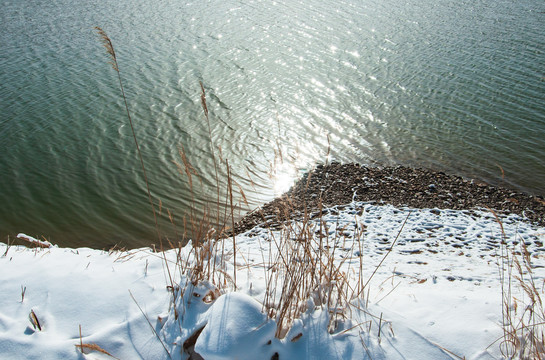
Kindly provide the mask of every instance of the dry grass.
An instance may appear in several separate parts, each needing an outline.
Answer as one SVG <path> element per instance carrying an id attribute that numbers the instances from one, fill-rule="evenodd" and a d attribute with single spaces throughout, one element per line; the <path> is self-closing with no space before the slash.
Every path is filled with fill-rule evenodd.
<path id="1" fill-rule="evenodd" d="M 335 230 L 330 232 L 321 204 L 316 216 L 305 210 L 304 219 L 296 222 L 285 222 L 278 232 L 269 228 L 270 247 L 269 251 L 270 257 L 267 261 L 265 300 L 263 306 L 268 316 L 276 321 L 277 327 L 275 336 L 282 340 L 289 331 L 294 321 L 310 310 L 325 309 L 329 315 L 328 332 L 334 333 L 343 329 L 343 324 L 351 318 L 352 308 L 362 311 L 360 304 L 364 303 L 365 293 L 369 294 L 370 283 L 379 268 L 391 252 L 405 224 L 400 229 L 390 248 L 366 281 L 363 274 L 364 266 L 362 255 L 355 263 L 353 258 L 338 254 L 339 249 L 344 249 L 349 253 L 363 254 L 363 231 L 356 221 L 353 233 L 347 235 L 346 229 L 335 223 Z M 290 211 L 290 200 L 286 199 L 286 212 Z M 363 323 L 350 328 L 362 327 Z M 349 241 L 351 248 L 346 248 Z"/>
<path id="2" fill-rule="evenodd" d="M 33 310 L 31 308 L 31 311 L 29 315 L 29 319 L 34 328 L 40 331 L 42 331 L 42 325 L 39 320 L 37 316 Z"/>
<path id="3" fill-rule="evenodd" d="M 500 347 L 503 356 L 510 359 L 545 359 L 545 311 L 542 298 L 544 283 L 537 284 L 533 271 L 532 258 L 525 244 L 521 240 L 519 251 L 506 249 L 503 261 L 504 274 L 502 278 L 503 282 L 502 290 L 503 300 L 502 314 L 504 335 Z"/>
<path id="4" fill-rule="evenodd" d="M 94 351 L 99 352 L 108 356 L 114 359 L 118 359 L 102 348 L 96 344 L 92 343 L 83 343 L 83 339 L 82 334 L 81 325 L 79 325 L 79 335 L 80 343 L 75 345 L 80 351 L 83 354 L 88 354 Z"/>
<path id="5" fill-rule="evenodd" d="M 503 356 L 508 359 L 545 359 L 545 309 L 543 305 L 542 296 L 545 286 L 543 279 L 538 285 L 533 270 L 532 257 L 523 239 L 518 239 L 518 247 L 508 244 L 501 219 L 492 211 L 501 229 L 502 238 L 501 245 L 501 253 L 499 266 L 502 295 L 502 324 L 503 336 L 500 342 L 500 350 Z"/>
<path id="6" fill-rule="evenodd" d="M 341 227 L 332 233 L 329 229 L 320 204 L 317 217 L 305 210 L 302 221 L 283 223 L 279 231 L 269 227 L 269 259 L 262 255 L 266 286 L 263 310 L 277 325 L 275 336 L 281 340 L 287 335 L 294 321 L 308 311 L 323 309 L 329 316 L 328 329 L 329 333 L 344 332 L 365 324 L 358 324 L 347 329 L 340 325 L 350 318 L 351 307 L 359 307 L 372 276 L 365 282 L 363 276 L 364 263 L 360 255 L 358 264 L 346 263 L 347 257 L 340 260 L 337 253 L 339 246 L 346 247 L 347 236 Z M 191 239 L 188 243 L 168 243 L 176 253 L 176 261 L 173 265 L 164 256 L 164 266 L 172 296 L 172 304 L 176 304 L 177 300 L 192 297 L 194 288 L 204 283 L 211 290 L 202 300 L 212 302 L 224 292 L 237 290 L 238 258 L 244 258 L 237 250 L 237 238 L 233 230 L 235 226 L 235 210 L 238 205 L 234 199 L 234 188 L 238 187 L 240 197 L 244 202 L 246 198 L 240 186 L 234 181 L 229 163 L 220 152 L 218 161 L 212 139 L 209 112 L 204 84 L 200 83 L 201 90 L 200 99 L 208 131 L 216 178 L 216 200 L 202 205 L 198 212 L 194 192 L 195 180 L 201 181 L 182 144 L 179 151 L 181 161 L 176 164 L 181 175 L 187 179 L 192 197 L 191 206 L 181 225 L 184 242 L 191 232 Z M 157 215 L 138 142 L 135 133 L 125 94 L 115 51 L 110 39 L 102 29 L 97 27 L 97 31 L 117 74 L 127 114 L 140 160 L 159 240 L 162 241 L 157 222 Z M 351 253 L 362 252 L 363 232 L 357 229 L 350 240 L 352 248 Z M 290 198 L 285 198 L 286 205 L 281 218 L 290 219 L 292 210 Z M 80 350 L 93 350 L 109 354 L 96 345 L 80 343 Z M 219 166 L 225 166 L 226 174 L 225 188 L 220 187 Z M 284 156 L 277 141 L 274 161 L 284 161 Z M 182 329 L 184 316 L 174 307 L 175 318 Z M 175 223 L 171 211 L 167 212 L 177 235 L 180 225 Z M 297 341 L 302 334 L 297 334 L 289 341 Z M 228 262 L 233 265 L 233 270 L 228 275 Z M 155 335 L 163 342 L 150 323 Z M 211 224 L 225 224 L 215 227 Z M 163 205 L 159 203 L 159 213 Z"/>
<path id="7" fill-rule="evenodd" d="M 6 242 L 5 242 L 7 246 L 6 245 L 6 249 L 3 255 L 2 256 L 2 257 L 6 257 L 9 251 L 11 246 L 10 241 L 10 239 L 9 234 L 6 239 Z"/>
<path id="8" fill-rule="evenodd" d="M 84 343 L 74 345 L 81 351 L 82 354 L 88 354 L 94 351 L 99 352 L 108 356 L 114 359 L 119 359 L 97 345 L 98 344 L 90 343 L 91 344 Z"/>
<path id="9" fill-rule="evenodd" d="M 344 241 L 338 231 L 333 236 L 329 235 L 324 221 L 320 220 L 318 226 L 311 224 L 307 218 L 301 223 L 292 223 L 283 228 L 278 238 L 271 234 L 273 247 L 277 247 L 271 253 L 276 252 L 276 258 L 271 259 L 270 263 L 274 264 L 269 272 L 264 307 L 267 314 L 276 321 L 277 325 L 275 336 L 281 339 L 285 337 L 295 319 L 299 319 L 304 312 L 324 307 L 330 313 L 329 331 L 333 332 L 337 327 L 337 322 L 342 321 L 346 316 L 345 312 L 349 304 L 356 294 L 356 290 L 351 287 L 347 274 L 341 270 L 344 261 L 335 262 L 336 243 Z"/>
<path id="10" fill-rule="evenodd" d="M 317 218 L 311 215 L 306 207 L 302 220 L 295 222 L 284 222 L 280 230 L 276 231 L 268 225 L 269 243 L 269 259 L 264 259 L 266 287 L 263 308 L 269 317 L 275 320 L 277 326 L 275 336 L 281 340 L 287 335 L 295 319 L 300 318 L 304 312 L 320 308 L 325 309 L 329 315 L 328 330 L 333 333 L 346 318 L 352 302 L 363 294 L 363 264 L 360 256 L 358 268 L 346 270 L 342 268 L 347 258 L 336 262 L 335 252 L 339 246 L 344 247 L 346 240 L 343 229 L 337 228 L 332 235 L 323 216 L 324 212 L 320 204 Z M 279 218 L 290 219 L 291 199 L 284 196 L 284 214 L 279 214 Z M 358 246 L 361 251 L 363 241 L 361 232 L 355 232 L 351 247 Z M 357 249 L 351 249 L 352 254 Z M 263 223 L 268 224 L 264 218 Z"/>

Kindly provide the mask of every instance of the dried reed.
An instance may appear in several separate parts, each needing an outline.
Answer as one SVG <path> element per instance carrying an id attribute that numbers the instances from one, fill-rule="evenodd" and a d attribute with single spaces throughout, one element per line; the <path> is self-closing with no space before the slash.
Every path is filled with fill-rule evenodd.
<path id="1" fill-rule="evenodd" d="M 85 343 L 81 343 L 75 345 L 81 352 L 83 354 L 89 353 L 93 351 L 96 351 L 115 359 L 119 359 L 100 347 L 96 344 L 92 343 L 87 344 Z"/>
<path id="2" fill-rule="evenodd" d="M 520 248 L 518 252 L 513 248 L 503 261 L 507 274 L 503 276 L 503 280 L 507 282 L 503 287 L 504 292 L 502 293 L 503 301 L 502 314 L 504 335 L 500 345 L 501 352 L 506 358 L 527 359 L 545 359 L 545 311 L 542 298 L 544 284 L 537 285 L 533 270 L 531 256 L 524 242 L 520 241 Z M 518 289 L 520 294 L 514 295 Z"/>
<path id="3" fill-rule="evenodd" d="M 103 29 L 97 26 L 95 28 L 107 53 L 110 55 L 110 63 L 117 74 L 119 84 L 127 116 L 130 126 L 140 162 L 146 186 L 148 199 L 152 210 L 156 232 L 157 237 L 162 251 L 164 250 L 163 241 L 159 227 L 157 215 L 152 197 L 148 178 L 139 144 L 130 112 L 120 71 L 119 65 L 114 47 L 111 40 Z M 174 282 L 166 256 L 163 251 L 164 269 L 166 270 L 171 286 L 174 286 Z"/>
<path id="4" fill-rule="evenodd" d="M 505 358 L 512 359 L 545 359 L 545 310 L 541 295 L 543 294 L 545 281 L 539 287 L 534 276 L 531 255 L 523 239 L 519 239 L 519 249 L 509 246 L 502 222 L 494 211 L 489 209 L 494 215 L 501 230 L 501 253 L 499 267 L 502 296 L 502 324 L 503 336 L 500 342 L 500 351 Z"/>
<path id="5" fill-rule="evenodd" d="M 107 53 L 110 55 L 110 63 L 113 69 L 116 71 L 127 115 L 140 162 L 146 186 L 149 203 L 152 209 L 158 240 L 162 245 L 162 241 L 159 229 L 157 216 L 151 193 L 147 174 L 139 144 L 136 135 L 125 92 L 115 50 L 111 40 L 103 29 L 97 26 L 95 28 Z"/>

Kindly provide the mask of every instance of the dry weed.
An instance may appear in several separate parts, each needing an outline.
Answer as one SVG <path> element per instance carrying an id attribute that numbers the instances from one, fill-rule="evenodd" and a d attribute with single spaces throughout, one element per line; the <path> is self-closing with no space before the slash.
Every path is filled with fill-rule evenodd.
<path id="1" fill-rule="evenodd" d="M 96 351 L 109 356 L 114 359 L 119 359 L 100 347 L 96 344 L 92 343 L 88 344 L 84 343 L 74 345 L 81 351 L 82 354 L 88 354 L 94 351 Z"/>
<path id="2" fill-rule="evenodd" d="M 545 311 L 542 299 L 545 282 L 538 286 L 533 270 L 531 255 L 523 239 L 519 239 L 519 248 L 510 245 L 507 241 L 502 222 L 496 214 L 491 210 L 500 226 L 501 232 L 501 253 L 499 266 L 502 294 L 502 324 L 503 336 L 500 342 L 500 351 L 505 358 L 512 359 L 545 359 Z"/>

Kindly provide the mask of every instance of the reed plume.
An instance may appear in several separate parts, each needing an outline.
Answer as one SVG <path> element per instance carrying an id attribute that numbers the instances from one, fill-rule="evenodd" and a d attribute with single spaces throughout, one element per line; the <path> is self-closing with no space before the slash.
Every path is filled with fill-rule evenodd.
<path id="1" fill-rule="evenodd" d="M 111 57 L 112 61 L 110 63 L 115 71 L 119 74 L 119 68 L 118 66 L 116 54 L 112 43 L 111 40 L 104 31 L 103 29 L 97 26 L 95 29 L 98 33 L 101 39 L 101 41 L 107 52 Z"/>

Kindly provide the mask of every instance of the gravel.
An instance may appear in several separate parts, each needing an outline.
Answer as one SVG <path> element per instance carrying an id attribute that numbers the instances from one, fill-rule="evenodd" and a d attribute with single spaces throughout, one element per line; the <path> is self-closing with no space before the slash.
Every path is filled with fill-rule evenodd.
<path id="1" fill-rule="evenodd" d="M 545 200 L 543 196 L 528 195 L 514 190 L 490 185 L 480 181 L 426 169 L 399 166 L 391 167 L 370 167 L 352 163 L 347 164 L 334 163 L 326 165 L 318 165 L 315 170 L 305 175 L 284 195 L 247 214 L 235 224 L 235 233 L 240 233 L 261 224 L 275 228 L 280 226 L 285 220 L 319 216 L 322 208 L 346 204 L 355 201 L 359 201 L 417 208 L 430 208 L 464 210 L 489 208 L 500 214 L 505 213 L 513 213 L 522 216 L 531 222 L 545 226 Z"/>

